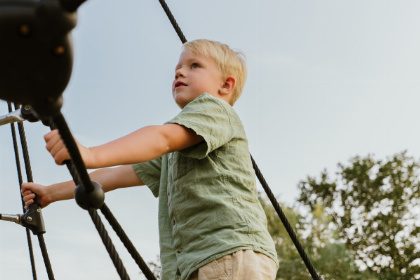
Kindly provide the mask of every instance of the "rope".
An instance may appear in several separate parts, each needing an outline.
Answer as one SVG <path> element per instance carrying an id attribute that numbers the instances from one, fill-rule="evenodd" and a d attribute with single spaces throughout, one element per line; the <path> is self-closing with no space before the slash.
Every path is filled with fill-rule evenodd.
<path id="1" fill-rule="evenodd" d="M 21 144 L 24 161 L 27 179 L 27 182 L 33 182 L 33 178 L 28 149 L 24 127 L 22 122 L 18 122 L 18 129 L 20 137 Z M 17 109 L 16 105 L 15 108 L 16 109 Z"/>
<path id="2" fill-rule="evenodd" d="M 13 142 L 15 157 L 16 164 L 18 176 L 19 186 L 19 194 L 20 192 L 20 187 L 23 183 L 21 167 L 19 153 L 17 141 L 16 131 L 14 123 L 11 123 L 11 130 Z M 28 246 L 30 258 L 32 274 L 34 280 L 37 280 L 37 275 L 36 271 L 34 255 L 33 251 L 33 247 L 29 229 L 25 227 L 26 233 Z M 12 112 L 12 107 L 10 102 L 6 102 L 8 103 L 8 107 L 9 113 Z M 21 200 L 23 212 L 25 211 L 23 198 L 21 196 Z"/>
<path id="3" fill-rule="evenodd" d="M 46 247 L 44 239 L 43 234 L 39 234 L 38 237 L 38 239 L 40 246 L 45 265 L 49 279 L 54 279 L 53 271 L 51 265 Z"/>
<path id="4" fill-rule="evenodd" d="M 88 211 L 97 230 L 100 236 L 102 241 L 105 246 L 112 261 L 113 262 L 116 269 L 122 280 L 128 280 L 130 279 L 126 271 L 118 254 L 115 249 L 109 236 L 97 212 L 94 208 L 90 208 Z"/>
<path id="5" fill-rule="evenodd" d="M 111 212 L 108 207 L 104 204 L 101 208 L 102 213 L 108 221 L 114 230 L 117 234 L 124 245 L 141 270 L 148 280 L 156 280 L 154 275 L 142 258 L 128 237 L 125 233 L 120 225 Z"/>
<path id="6" fill-rule="evenodd" d="M 18 127 L 20 138 L 22 150 L 24 161 L 27 178 L 28 183 L 29 182 L 33 182 L 33 178 L 28 149 L 24 127 L 22 122 L 18 122 Z M 47 250 L 43 236 L 43 234 L 38 234 L 38 237 L 39 243 L 44 261 L 45 266 L 47 271 L 48 277 L 50 280 L 54 280 L 54 277 L 52 269 Z M 17 107 L 15 104 L 15 109 L 17 109 Z"/>
<path id="7" fill-rule="evenodd" d="M 264 189 L 272 204 L 281 220 L 293 242 L 298 251 L 308 270 L 314 280 L 322 279 L 317 273 L 310 260 L 304 250 L 287 218 L 271 190 L 261 172 L 251 154 L 251 159 L 256 175 Z"/>
<path id="8" fill-rule="evenodd" d="M 175 30 L 180 39 L 183 44 L 187 42 L 187 40 L 184 35 L 177 23 L 174 17 L 169 8 L 164 0 L 159 0 L 159 1 L 167 16 Z"/>
<path id="9" fill-rule="evenodd" d="M 270 188 L 261 173 L 251 154 L 251 159 L 257 176 L 261 184 L 266 192 L 276 211 L 284 225 L 296 247 L 304 262 L 309 272 L 314 280 L 319 280 L 323 279 L 322 276 L 319 276 L 305 252 L 303 248 L 286 217 L 280 206 L 274 196 Z M 163 8 L 169 19 L 176 31 L 180 39 L 183 44 L 187 41 L 171 12 L 166 4 L 164 0 L 159 0 Z"/>

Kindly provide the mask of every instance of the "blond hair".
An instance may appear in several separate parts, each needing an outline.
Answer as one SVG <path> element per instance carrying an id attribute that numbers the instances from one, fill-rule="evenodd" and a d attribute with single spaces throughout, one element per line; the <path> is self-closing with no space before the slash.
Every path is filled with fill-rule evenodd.
<path id="1" fill-rule="evenodd" d="M 183 51 L 190 52 L 212 58 L 215 62 L 223 77 L 225 78 L 231 76 L 235 77 L 236 82 L 230 102 L 232 106 L 241 95 L 243 90 L 247 75 L 246 63 L 244 54 L 239 51 L 232 50 L 228 45 L 220 43 L 220 42 L 203 39 L 200 39 L 188 42 L 183 45 Z"/>

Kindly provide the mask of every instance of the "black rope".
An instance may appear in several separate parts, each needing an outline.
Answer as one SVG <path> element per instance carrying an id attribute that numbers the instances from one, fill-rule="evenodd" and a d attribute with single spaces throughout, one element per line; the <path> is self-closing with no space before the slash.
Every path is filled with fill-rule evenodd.
<path id="1" fill-rule="evenodd" d="M 21 166 L 18 147 L 17 140 L 16 131 L 14 123 L 11 123 L 11 131 L 12 135 L 15 158 L 18 176 L 19 186 L 19 194 L 20 192 L 20 186 L 21 186 L 23 182 L 22 175 Z M 28 246 L 30 258 L 32 274 L 34 280 L 37 280 L 37 276 L 35 264 L 35 260 L 33 250 L 32 240 L 30 234 L 30 230 L 27 228 L 25 228 L 26 232 Z M 6 102 L 8 103 L 8 107 L 9 113 L 12 112 L 12 107 L 10 102 Z M 21 195 L 22 210 L 25 211 L 24 206 L 25 205 L 22 197 Z"/>
<path id="2" fill-rule="evenodd" d="M 274 196 L 270 188 L 261 173 L 251 154 L 251 159 L 257 176 L 260 182 L 267 194 L 275 209 L 284 225 L 301 256 L 309 272 L 314 280 L 320 280 L 324 278 L 318 275 L 316 271 L 308 257 L 305 252 L 302 246 L 292 228 L 280 206 Z M 187 41 L 171 12 L 166 4 L 164 0 L 159 0 L 163 8 L 169 19 L 176 31 L 180 39 L 183 44 L 187 42 Z"/>
<path id="3" fill-rule="evenodd" d="M 100 236 L 102 241 L 105 246 L 112 261 L 113 262 L 116 269 L 122 280 L 128 280 L 130 279 L 114 246 L 97 212 L 95 208 L 90 208 L 88 211 L 97 230 Z"/>
<path id="4" fill-rule="evenodd" d="M 40 246 L 42 254 L 46 268 L 49 279 L 54 279 L 53 271 L 51 266 L 47 250 L 44 239 L 43 234 L 39 234 L 38 237 L 38 239 Z"/>
<path id="5" fill-rule="evenodd" d="M 100 208 L 102 213 L 106 218 L 130 254 L 144 274 L 148 280 L 156 280 L 154 275 L 142 258 L 124 231 L 107 206 L 105 204 Z"/>
<path id="6" fill-rule="evenodd" d="M 33 178 L 32 171 L 29 154 L 28 149 L 24 127 L 22 122 L 18 122 L 17 124 L 20 137 L 21 144 L 25 167 L 27 179 L 27 182 L 33 182 Z M 17 109 L 16 105 L 15 108 L 16 109 Z"/>
<path id="7" fill-rule="evenodd" d="M 176 21 L 174 17 L 169 8 L 164 0 L 159 0 L 159 1 L 167 16 L 175 30 L 179 37 L 182 43 L 186 43 L 187 41 L 182 31 Z"/>
<path id="8" fill-rule="evenodd" d="M 294 231 L 292 227 L 275 197 L 267 183 L 251 154 L 252 163 L 256 174 L 267 195 L 276 211 L 287 231 L 299 253 L 313 279 L 317 280 L 322 279 L 317 273 L 310 260 L 305 252 Z"/>
<path id="9" fill-rule="evenodd" d="M 24 127 L 22 122 L 18 122 L 18 127 L 20 138 L 25 167 L 28 182 L 33 182 L 33 178 L 29 154 Z M 43 236 L 43 234 L 38 234 L 38 237 L 39 243 L 47 272 L 49 280 L 54 280 L 54 276 L 47 250 Z M 34 203 L 36 203 L 36 199 L 34 199 Z M 15 109 L 17 109 L 17 107 L 15 104 Z"/>

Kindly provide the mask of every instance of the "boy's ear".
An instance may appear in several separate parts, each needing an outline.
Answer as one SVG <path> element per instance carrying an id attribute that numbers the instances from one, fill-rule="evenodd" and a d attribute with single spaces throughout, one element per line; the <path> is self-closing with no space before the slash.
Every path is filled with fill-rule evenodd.
<path id="1" fill-rule="evenodd" d="M 236 80 L 233 76 L 229 76 L 225 79 L 224 83 L 219 90 L 219 93 L 222 95 L 227 95 L 233 92 L 234 88 L 236 84 Z"/>

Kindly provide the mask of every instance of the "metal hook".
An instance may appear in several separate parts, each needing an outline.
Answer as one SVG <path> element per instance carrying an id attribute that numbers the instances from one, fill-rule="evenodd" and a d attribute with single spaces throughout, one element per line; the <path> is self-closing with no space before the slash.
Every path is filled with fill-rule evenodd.
<path id="1" fill-rule="evenodd" d="M 2 220 L 16 223 L 31 230 L 33 234 L 37 235 L 42 234 L 46 232 L 42 215 L 41 209 L 37 204 L 33 204 L 28 207 L 28 209 L 24 215 L 19 214 L 15 215 L 11 214 L 0 214 L 0 220 Z"/>

